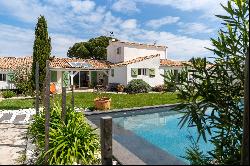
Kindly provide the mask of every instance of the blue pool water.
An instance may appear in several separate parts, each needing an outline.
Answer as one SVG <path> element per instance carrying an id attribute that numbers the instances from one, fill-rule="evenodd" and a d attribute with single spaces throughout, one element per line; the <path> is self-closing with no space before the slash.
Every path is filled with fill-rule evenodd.
<path id="1" fill-rule="evenodd" d="M 185 148 L 190 147 L 192 144 L 190 139 L 192 136 L 195 141 L 198 137 L 198 133 L 195 127 L 187 127 L 183 126 L 180 130 L 178 123 L 180 120 L 181 114 L 171 113 L 165 110 L 165 111 L 154 113 L 150 113 L 138 115 L 134 115 L 125 117 L 118 117 L 113 119 L 113 122 L 119 126 L 127 130 L 131 131 L 140 137 L 141 137 L 147 141 L 167 152 L 177 157 L 183 161 L 190 163 L 180 156 L 185 156 Z M 201 137 L 198 143 L 200 149 L 204 152 L 206 152 L 213 149 L 213 144 L 205 143 Z M 207 138 L 209 139 L 209 135 Z"/>

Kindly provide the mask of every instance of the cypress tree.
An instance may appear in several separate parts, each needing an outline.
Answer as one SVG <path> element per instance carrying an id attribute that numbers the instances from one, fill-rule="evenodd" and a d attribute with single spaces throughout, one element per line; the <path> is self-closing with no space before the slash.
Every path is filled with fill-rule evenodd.
<path id="1" fill-rule="evenodd" d="M 43 92 L 45 78 L 46 76 L 46 60 L 49 60 L 51 53 L 51 39 L 48 34 L 47 25 L 47 24 L 46 20 L 44 16 L 40 15 L 40 16 L 36 25 L 35 32 L 35 38 L 33 48 L 33 55 L 32 74 L 31 78 L 32 86 L 33 90 L 35 90 L 35 75 L 36 63 L 38 60 L 39 64 L 39 86 L 40 92 Z"/>

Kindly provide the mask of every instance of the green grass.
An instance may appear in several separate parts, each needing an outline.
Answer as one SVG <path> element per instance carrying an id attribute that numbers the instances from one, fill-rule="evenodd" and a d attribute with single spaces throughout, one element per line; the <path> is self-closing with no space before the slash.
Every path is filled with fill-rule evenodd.
<path id="1" fill-rule="evenodd" d="M 106 96 L 111 98 L 111 109 L 129 108 L 136 107 L 149 106 L 167 104 L 171 104 L 179 102 L 176 93 L 155 93 L 133 94 L 115 94 L 105 93 L 99 94 L 88 92 L 83 93 L 79 92 L 74 94 L 75 100 L 75 107 L 82 108 L 91 107 L 95 106 L 93 101 L 96 97 L 101 96 Z M 30 99 L 26 99 L 24 100 L 4 100 L 0 102 L 0 110 L 3 109 L 12 109 L 29 108 L 33 107 L 33 101 L 35 100 Z M 57 95 L 53 98 L 55 103 L 56 101 L 61 103 L 61 95 Z M 71 93 L 67 93 L 67 105 L 70 105 L 71 101 Z"/>
<path id="2" fill-rule="evenodd" d="M 35 107 L 33 105 L 34 99 L 7 99 L 0 102 L 0 110 L 6 109 L 4 110 L 9 110 L 14 109 L 12 110 L 23 109 Z"/>
<path id="3" fill-rule="evenodd" d="M 136 107 L 149 106 L 167 104 L 173 104 L 179 102 L 176 93 L 171 93 L 167 92 L 169 93 L 151 93 L 131 94 L 118 94 L 104 93 L 100 94 L 92 93 L 76 93 L 74 94 L 75 102 L 75 107 L 82 108 L 87 108 L 95 106 L 93 100 L 97 97 L 103 96 L 110 97 L 111 99 L 111 109 L 128 108 Z M 71 93 L 67 93 L 67 105 L 70 105 L 71 101 Z M 61 95 L 56 95 L 54 101 L 59 101 L 61 104 Z"/>

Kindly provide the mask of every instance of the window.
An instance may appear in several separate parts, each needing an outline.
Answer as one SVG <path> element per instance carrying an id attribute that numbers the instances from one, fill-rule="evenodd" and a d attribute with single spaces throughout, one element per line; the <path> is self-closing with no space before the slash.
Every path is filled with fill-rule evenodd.
<path id="1" fill-rule="evenodd" d="M 147 69 L 145 68 L 139 68 L 138 71 L 138 75 L 147 75 Z"/>
<path id="2" fill-rule="evenodd" d="M 0 81 L 6 81 L 6 74 L 0 74 Z"/>
<path id="3" fill-rule="evenodd" d="M 121 47 L 118 47 L 117 50 L 117 54 L 121 54 Z"/>
<path id="4" fill-rule="evenodd" d="M 111 69 L 111 76 L 114 77 L 114 69 Z"/>
<path id="5" fill-rule="evenodd" d="M 153 68 L 151 68 L 147 71 L 149 71 L 149 76 L 151 77 L 155 77 L 155 69 Z"/>

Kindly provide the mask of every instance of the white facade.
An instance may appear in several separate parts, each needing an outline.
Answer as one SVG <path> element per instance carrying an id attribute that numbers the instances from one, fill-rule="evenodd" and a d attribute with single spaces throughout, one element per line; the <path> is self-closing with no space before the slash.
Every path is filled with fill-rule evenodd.
<path id="1" fill-rule="evenodd" d="M 125 85 L 127 85 L 127 74 L 128 76 L 127 70 L 127 66 L 124 66 L 120 67 L 115 67 L 110 70 L 109 73 L 109 83 L 119 83 Z M 112 77 L 112 72 L 111 70 L 113 70 L 114 74 Z"/>
<path id="2" fill-rule="evenodd" d="M 167 59 L 167 49 L 164 47 L 159 47 L 142 45 L 135 46 L 137 45 L 131 45 L 117 41 L 118 42 L 110 42 L 109 46 L 107 48 L 107 61 L 114 63 L 117 63 L 131 60 L 139 57 L 143 57 L 153 55 L 160 54 L 160 59 Z"/>
<path id="3" fill-rule="evenodd" d="M 114 43 L 112 42 L 107 48 L 107 61 L 114 63 L 123 62 L 124 60 L 124 48 L 122 44 L 120 43 Z M 117 54 L 117 49 L 120 48 L 121 48 L 121 53 L 119 54 Z"/>
<path id="4" fill-rule="evenodd" d="M 160 69 L 159 71 L 160 63 L 160 56 L 153 58 L 152 59 L 144 60 L 140 62 L 127 65 L 127 83 L 132 80 L 135 79 L 142 79 L 146 82 L 152 87 L 157 86 L 155 85 L 160 85 L 164 83 L 164 79 L 163 78 L 160 74 Z M 132 68 L 145 69 L 146 69 L 146 75 L 137 75 L 136 77 L 132 77 L 131 72 Z M 153 77 L 149 75 L 149 69 L 154 69 L 155 71 L 155 76 L 153 76 Z"/>
<path id="5" fill-rule="evenodd" d="M 4 75 L 5 79 L 6 80 L 1 79 L 0 82 L 0 90 L 5 89 L 16 89 L 15 85 L 9 81 L 8 82 L 7 74 L 11 73 L 13 72 L 5 71 L 0 71 L 1 76 L 2 75 L 1 77 L 3 77 L 4 74 L 5 76 Z"/>
<path id="6" fill-rule="evenodd" d="M 134 59 L 139 57 L 143 57 L 153 55 L 160 54 L 160 59 L 167 59 L 167 57 L 166 50 L 161 48 L 138 48 L 134 46 L 128 47 L 127 46 L 123 48 L 124 50 L 124 61 L 126 61 Z"/>
<path id="7" fill-rule="evenodd" d="M 167 59 L 167 47 L 159 46 L 151 46 L 135 43 L 130 44 L 127 42 L 111 41 L 107 49 L 107 60 L 113 63 L 119 63 L 128 61 L 133 60 L 140 57 L 144 57 L 152 55 L 160 54 L 160 56 L 153 57 L 148 59 L 145 59 L 141 61 L 125 65 L 112 67 L 109 73 L 109 83 L 118 83 L 122 84 L 126 86 L 131 80 L 136 79 L 141 79 L 148 83 L 152 87 L 164 84 L 164 79 L 163 75 L 165 70 L 176 70 L 179 72 L 182 68 L 181 66 L 175 67 L 165 66 L 161 66 L 160 61 L 162 59 Z M 131 69 L 138 69 L 143 70 L 147 73 L 139 73 L 136 77 L 131 75 Z M 154 75 L 153 77 L 149 75 L 149 69 L 154 69 Z M 112 71 L 115 74 L 112 77 Z M 116 49 L 120 48 L 120 50 Z"/>

